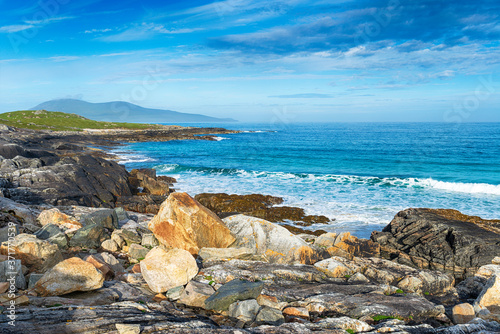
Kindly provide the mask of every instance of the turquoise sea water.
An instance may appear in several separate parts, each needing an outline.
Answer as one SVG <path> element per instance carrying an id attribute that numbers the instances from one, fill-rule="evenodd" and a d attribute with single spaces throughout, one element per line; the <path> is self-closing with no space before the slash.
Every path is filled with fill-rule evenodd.
<path id="1" fill-rule="evenodd" d="M 130 144 L 117 150 L 127 168 L 150 167 L 157 169 L 158 174 L 176 177 L 179 181 L 174 188 L 194 195 L 203 192 L 220 192 L 241 194 L 260 193 L 285 197 L 285 204 L 304 208 L 308 214 L 321 214 L 336 219 L 329 226 L 319 225 L 310 227 L 334 231 L 349 231 L 360 237 L 368 237 L 372 231 L 382 229 L 398 211 L 410 207 L 450 208 L 486 218 L 500 218 L 500 123 L 465 123 L 461 124 L 421 123 L 342 123 L 320 124 L 236 124 L 204 124 L 199 126 L 216 126 L 246 131 L 238 134 L 214 135 L 216 141 L 178 141 Z"/>

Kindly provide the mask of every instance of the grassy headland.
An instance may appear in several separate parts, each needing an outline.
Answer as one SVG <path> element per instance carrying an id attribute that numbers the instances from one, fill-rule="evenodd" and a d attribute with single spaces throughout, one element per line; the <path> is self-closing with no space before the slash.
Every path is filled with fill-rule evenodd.
<path id="1" fill-rule="evenodd" d="M 41 110 L 26 110 L 22 111 L 17 111 L 0 114 L 0 124 L 4 124 L 8 126 L 36 130 L 69 131 L 81 131 L 85 129 L 126 129 L 133 130 L 156 129 L 161 127 L 161 125 L 137 123 L 110 122 L 96 121 L 74 114 Z"/>

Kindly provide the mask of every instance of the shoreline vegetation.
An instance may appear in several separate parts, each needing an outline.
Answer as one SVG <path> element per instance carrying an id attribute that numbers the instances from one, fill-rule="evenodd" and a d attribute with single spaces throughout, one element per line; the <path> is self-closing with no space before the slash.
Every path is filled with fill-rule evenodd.
<path id="1" fill-rule="evenodd" d="M 448 209 L 409 208 L 398 213 L 382 231 L 374 231 L 369 239 L 356 238 L 349 233 L 310 232 L 299 228 L 313 223 L 329 224 L 329 218 L 322 216 L 307 216 L 301 208 L 279 206 L 283 199 L 263 194 L 241 195 L 203 193 L 193 197 L 186 193 L 173 190 L 176 179 L 157 175 L 154 169 L 126 170 L 108 150 L 125 142 L 181 140 L 214 140 L 213 135 L 238 132 L 219 128 L 202 128 L 93 121 L 76 115 L 38 110 L 0 114 L 0 333 L 304 333 L 500 333 L 500 220 L 487 220 Z"/>

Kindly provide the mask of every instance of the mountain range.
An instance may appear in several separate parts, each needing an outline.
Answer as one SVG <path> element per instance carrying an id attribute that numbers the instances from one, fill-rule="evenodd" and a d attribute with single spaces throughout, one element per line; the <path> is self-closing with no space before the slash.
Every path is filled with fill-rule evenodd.
<path id="1" fill-rule="evenodd" d="M 59 111 L 59 112 L 72 113 L 97 121 L 122 122 L 159 123 L 208 123 L 231 122 L 236 122 L 238 121 L 230 118 L 217 118 L 199 114 L 184 113 L 168 110 L 145 108 L 128 102 L 118 101 L 99 103 L 92 103 L 81 100 L 73 99 L 57 99 L 44 102 L 30 109 L 36 110 Z"/>

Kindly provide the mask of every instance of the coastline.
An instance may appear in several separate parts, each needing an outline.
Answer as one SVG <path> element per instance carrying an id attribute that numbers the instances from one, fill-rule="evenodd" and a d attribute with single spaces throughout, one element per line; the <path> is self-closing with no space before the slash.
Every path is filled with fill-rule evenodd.
<path id="1" fill-rule="evenodd" d="M 242 202 L 242 196 L 230 198 L 208 194 L 192 199 L 188 194 L 172 192 L 173 179 L 159 176 L 151 169 L 128 171 L 114 161 L 118 156 L 109 153 L 109 148 L 118 147 L 128 142 L 179 140 L 214 140 L 213 134 L 238 133 L 220 128 L 191 128 L 169 127 L 161 130 L 119 130 L 72 132 L 45 132 L 6 128 L 2 129 L 0 177 L 3 231 L 11 221 L 17 228 L 17 236 L 11 241 L 5 240 L 1 250 L 6 256 L 13 247 L 20 267 L 25 266 L 27 274 L 17 270 L 18 283 L 16 298 L 3 301 L 17 300 L 18 312 L 39 312 L 42 320 L 26 317 L 17 324 L 26 331 L 56 332 L 68 324 L 60 319 L 71 319 L 73 330 L 84 328 L 84 332 L 111 332 L 117 317 L 146 333 L 163 329 L 174 333 L 174 323 L 185 323 L 179 328 L 185 333 L 290 333 L 329 332 L 334 333 L 386 331 L 421 333 L 450 333 L 476 326 L 478 331 L 500 329 L 497 306 L 484 301 L 484 295 L 495 294 L 497 275 L 500 271 L 500 247 L 499 220 L 490 221 L 464 215 L 452 210 L 408 209 L 400 212 L 382 232 L 373 232 L 371 239 L 359 239 L 347 233 L 330 233 L 306 234 L 299 230 L 289 232 L 274 222 L 295 219 L 315 221 L 324 218 L 308 216 L 292 208 L 276 212 L 277 197 Z M 189 280 L 175 283 L 170 289 L 157 291 L 155 283 L 166 273 L 150 275 L 143 261 L 158 266 L 147 254 L 154 251 L 161 257 L 169 252 L 170 247 L 183 249 L 200 263 Z M 84 266 L 91 262 L 94 274 L 103 276 L 101 283 L 71 291 L 68 297 L 64 289 L 49 293 L 43 281 L 55 266 L 70 260 L 69 266 Z M 239 306 L 207 306 L 212 295 L 238 279 L 255 284 L 256 293 L 234 299 Z M 473 324 L 462 321 L 454 307 L 464 303 L 473 306 Z M 97 310 L 79 320 L 72 315 L 74 306 Z M 252 232 L 264 239 L 251 244 L 247 240 Z M 175 229 L 166 232 L 166 222 L 178 219 Z M 32 245 L 43 245 L 48 253 L 37 253 Z M 0 324 L 8 323 L 6 309 L 2 309 Z M 196 297 L 191 299 L 179 291 L 191 291 Z M 195 234 L 184 232 L 194 228 L 184 224 L 196 224 Z M 257 309 L 247 308 L 243 302 L 257 305 Z M 50 211 L 52 215 L 44 220 L 39 217 Z M 259 241 L 268 252 L 260 253 Z M 63 281 L 69 277 L 57 276 L 61 286 Z M 37 320 L 45 325 L 43 329 L 36 326 Z M 162 323 L 164 327 L 155 327 L 154 322 Z M 170 290 L 182 285 L 177 293 Z"/>

